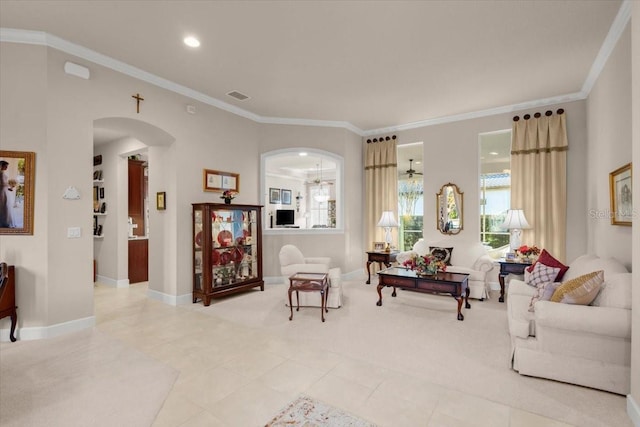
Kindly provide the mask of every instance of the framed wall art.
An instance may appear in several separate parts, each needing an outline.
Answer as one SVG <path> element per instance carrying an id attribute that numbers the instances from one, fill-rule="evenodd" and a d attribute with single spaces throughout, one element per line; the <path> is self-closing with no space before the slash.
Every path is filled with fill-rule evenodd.
<path id="1" fill-rule="evenodd" d="M 34 220 L 35 152 L 9 151 L 0 150 L 0 234 L 13 234 L 32 235 Z"/>
<path id="2" fill-rule="evenodd" d="M 239 191 L 239 174 L 235 173 L 219 171 L 215 170 L 203 169 L 203 191 L 222 192 L 229 190 L 238 193 Z"/>
<path id="3" fill-rule="evenodd" d="M 274 204 L 282 203 L 281 202 L 281 192 L 279 188 L 269 188 L 269 203 Z"/>
<path id="4" fill-rule="evenodd" d="M 292 191 L 287 189 L 282 189 L 281 192 L 281 203 L 287 205 L 291 205 L 291 199 Z"/>
<path id="5" fill-rule="evenodd" d="M 611 224 L 616 225 L 631 226 L 633 215 L 632 192 L 632 164 L 630 163 L 617 169 L 609 174 L 610 188 L 610 210 Z"/>
<path id="6" fill-rule="evenodd" d="M 166 192 L 157 192 L 156 199 L 156 206 L 157 210 L 166 210 Z"/>

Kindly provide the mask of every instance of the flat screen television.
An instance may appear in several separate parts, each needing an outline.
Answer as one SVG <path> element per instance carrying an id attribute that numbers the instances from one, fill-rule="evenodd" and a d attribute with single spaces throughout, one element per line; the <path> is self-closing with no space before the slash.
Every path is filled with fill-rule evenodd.
<path id="1" fill-rule="evenodd" d="M 295 210 L 276 210 L 276 226 L 286 226 L 295 224 Z"/>

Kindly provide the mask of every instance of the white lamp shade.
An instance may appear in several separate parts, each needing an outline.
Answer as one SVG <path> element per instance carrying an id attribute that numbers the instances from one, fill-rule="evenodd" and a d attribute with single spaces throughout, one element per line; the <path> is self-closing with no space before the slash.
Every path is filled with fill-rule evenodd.
<path id="1" fill-rule="evenodd" d="M 391 211 L 384 211 L 377 225 L 381 227 L 396 227 L 399 225 L 395 218 L 394 213 Z"/>
<path id="2" fill-rule="evenodd" d="M 531 228 L 525 217 L 522 209 L 509 209 L 504 222 L 501 226 L 501 228 L 508 229 L 526 229 Z"/>

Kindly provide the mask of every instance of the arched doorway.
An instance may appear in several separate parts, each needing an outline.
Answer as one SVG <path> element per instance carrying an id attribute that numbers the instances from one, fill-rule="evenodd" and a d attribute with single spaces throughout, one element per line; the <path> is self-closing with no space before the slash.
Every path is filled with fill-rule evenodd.
<path id="1" fill-rule="evenodd" d="M 167 227 L 163 226 L 163 221 L 159 220 L 159 213 L 155 208 L 155 193 L 166 186 L 164 170 L 170 169 L 169 148 L 175 140 L 173 136 L 157 126 L 135 119 L 115 117 L 94 120 L 94 155 L 98 157 L 101 164 L 94 166 L 94 176 L 99 169 L 100 184 L 98 189 L 99 205 L 99 213 L 94 221 L 101 228 L 101 236 L 94 236 L 94 257 L 97 261 L 99 282 L 118 287 L 125 287 L 129 285 L 129 262 L 128 165 L 128 158 L 143 156 L 148 163 L 146 181 L 148 197 L 147 211 L 148 223 L 144 225 L 148 231 L 145 235 L 148 239 L 149 291 L 155 286 L 162 288 L 164 279 L 162 268 L 154 268 L 155 265 L 163 265 L 163 243 Z M 94 183 L 94 198 L 97 189 Z"/>

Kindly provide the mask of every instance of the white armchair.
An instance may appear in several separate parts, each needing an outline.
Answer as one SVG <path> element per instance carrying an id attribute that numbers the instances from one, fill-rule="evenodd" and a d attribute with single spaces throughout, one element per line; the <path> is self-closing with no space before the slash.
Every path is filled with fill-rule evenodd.
<path id="1" fill-rule="evenodd" d="M 487 277 L 487 273 L 494 268 L 494 264 L 483 245 L 479 242 L 467 242 L 456 239 L 450 239 L 431 242 L 427 242 L 420 238 L 414 245 L 412 251 L 401 252 L 397 257 L 397 261 L 400 265 L 415 254 L 423 256 L 430 252 L 430 247 L 435 247 L 452 248 L 450 264 L 447 268 L 447 272 L 462 273 L 469 274 L 469 278 L 468 283 L 470 291 L 470 298 L 482 300 L 489 297 Z"/>
<path id="2" fill-rule="evenodd" d="M 317 273 L 328 273 L 329 282 L 330 288 L 328 294 L 327 308 L 338 308 L 342 306 L 342 300 L 343 294 L 341 284 L 341 270 L 338 268 L 330 268 L 331 260 L 329 257 L 305 257 L 299 249 L 293 245 L 286 245 L 281 248 L 279 255 L 282 276 L 285 284 L 288 290 L 289 284 L 289 277 L 296 273 L 304 272 Z M 301 292 L 299 296 L 301 306 L 321 306 L 320 296 L 316 293 Z M 288 307 L 288 295 L 285 295 L 286 304 Z"/>

